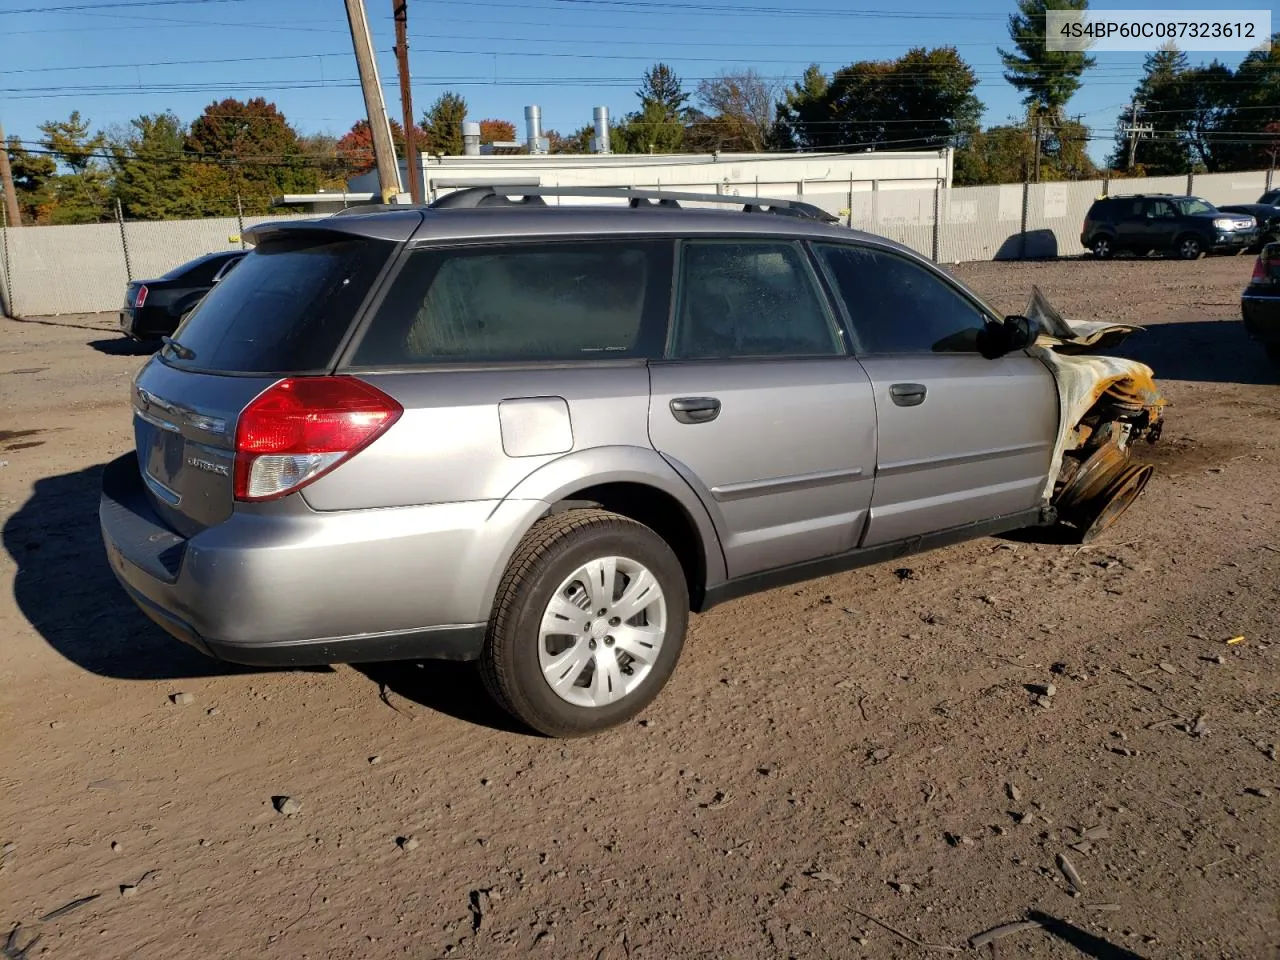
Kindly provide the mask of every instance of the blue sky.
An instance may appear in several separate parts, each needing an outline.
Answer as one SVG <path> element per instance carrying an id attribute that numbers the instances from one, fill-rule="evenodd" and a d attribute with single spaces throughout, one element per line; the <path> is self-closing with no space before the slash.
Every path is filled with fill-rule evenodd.
<path id="1" fill-rule="evenodd" d="M 955 45 L 978 74 L 988 125 L 1021 113 L 1018 95 L 1003 79 L 996 46 L 1009 46 L 1006 24 L 1014 0 L 921 0 L 920 5 L 882 0 L 408 0 L 415 114 L 448 88 L 464 94 L 472 117 L 509 119 L 523 131 L 523 106 L 540 104 L 545 126 L 566 133 L 590 122 L 592 106 L 606 104 L 616 118 L 636 107 L 635 89 L 642 71 L 658 59 L 671 65 L 690 88 L 722 69 L 747 66 L 790 83 L 813 61 L 829 72 L 854 60 L 895 58 L 911 46 Z M 5 37 L 5 57 L 0 63 L 0 117 L 8 134 L 35 141 L 39 122 L 80 110 L 97 128 L 125 122 L 141 113 L 171 109 L 188 121 L 216 98 L 263 96 L 274 101 L 301 132 L 344 133 L 363 112 L 342 0 L 48 0 L 37 13 L 35 0 L 0 0 L 0 37 Z M 1141 74 L 1142 53 L 1097 54 L 1098 62 L 1067 109 L 1095 128 L 1094 157 L 1105 157 L 1115 119 Z M 390 110 L 399 115 L 393 47 L 392 0 L 366 0 Z M 1201 9 L 1216 7 L 1212 0 L 1117 0 L 1094 8 Z M 1273 28 L 1280 29 L 1276 7 L 1255 2 L 1231 3 L 1232 8 L 1272 9 Z M 1235 66 L 1244 54 L 1223 52 L 1218 58 Z M 1213 54 L 1191 54 L 1192 62 L 1213 59 Z"/>

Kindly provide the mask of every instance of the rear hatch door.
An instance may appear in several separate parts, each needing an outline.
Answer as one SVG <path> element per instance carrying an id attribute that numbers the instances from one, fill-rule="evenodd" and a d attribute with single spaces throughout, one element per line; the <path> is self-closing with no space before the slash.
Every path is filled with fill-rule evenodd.
<path id="1" fill-rule="evenodd" d="M 133 395 L 135 443 L 142 475 L 157 513 L 176 531 L 188 537 L 229 517 L 234 507 L 235 428 L 238 415 L 259 393 L 284 377 L 327 373 L 397 245 L 391 241 L 314 228 L 270 232 L 187 316 L 166 346 L 144 366 L 135 380 Z"/>

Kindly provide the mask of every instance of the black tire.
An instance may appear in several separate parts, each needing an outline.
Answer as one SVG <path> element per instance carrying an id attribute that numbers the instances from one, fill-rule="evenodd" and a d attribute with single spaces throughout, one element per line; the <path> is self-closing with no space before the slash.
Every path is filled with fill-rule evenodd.
<path id="1" fill-rule="evenodd" d="M 1102 260 L 1109 259 L 1114 255 L 1115 249 L 1115 244 L 1114 239 L 1108 236 L 1097 236 L 1092 242 L 1091 248 L 1094 258 Z"/>
<path id="2" fill-rule="evenodd" d="M 623 516 L 599 509 L 580 509 L 544 518 L 531 528 L 514 555 L 499 586 L 480 663 L 482 678 L 489 693 L 509 714 L 533 729 L 553 738 L 586 736 L 624 722 L 639 714 L 663 688 L 674 669 L 682 648 L 689 615 L 688 587 L 681 564 L 667 543 L 650 528 Z M 539 663 L 540 626 L 545 609 L 564 580 L 592 558 L 612 555 L 630 558 L 648 568 L 662 590 L 666 607 L 666 632 L 654 664 L 639 688 L 608 706 L 582 707 L 564 700 L 551 689 Z"/>
<path id="3" fill-rule="evenodd" d="M 1204 243 L 1200 238 L 1192 234 L 1180 236 L 1175 242 L 1174 249 L 1176 257 L 1183 260 L 1197 260 L 1204 256 Z"/>

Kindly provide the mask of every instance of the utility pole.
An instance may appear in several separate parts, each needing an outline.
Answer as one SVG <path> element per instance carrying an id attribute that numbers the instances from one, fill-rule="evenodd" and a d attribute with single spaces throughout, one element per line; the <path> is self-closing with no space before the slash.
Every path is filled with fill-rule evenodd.
<path id="1" fill-rule="evenodd" d="M 0 188 L 4 193 L 5 197 L 8 225 L 12 227 L 17 227 L 21 226 L 20 212 L 17 200 L 7 149 L 7 144 L 2 123 L 0 123 Z"/>
<path id="2" fill-rule="evenodd" d="M 390 127 L 377 69 L 374 51 L 363 0 L 344 0 L 373 144 L 382 202 L 389 203 L 400 190 L 399 174 Z"/>
<path id="3" fill-rule="evenodd" d="M 408 61 L 407 18 L 407 0 L 392 0 L 396 35 L 396 52 L 404 130 L 410 196 L 413 203 L 418 204 L 423 202 L 423 185 L 421 171 L 421 158 L 416 142 L 409 67 Z"/>
<path id="4" fill-rule="evenodd" d="M 1138 112 L 1144 104 L 1136 100 L 1130 104 L 1131 114 L 1131 120 L 1126 128 L 1125 133 L 1129 141 L 1127 168 L 1131 172 L 1135 165 L 1136 145 L 1137 139 L 1141 136 L 1153 134 L 1153 125 L 1149 124 L 1138 125 L 1137 120 Z"/>

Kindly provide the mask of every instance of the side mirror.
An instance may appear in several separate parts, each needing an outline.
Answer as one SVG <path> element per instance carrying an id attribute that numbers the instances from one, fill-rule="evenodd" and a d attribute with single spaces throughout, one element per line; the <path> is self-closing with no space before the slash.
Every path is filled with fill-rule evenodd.
<path id="1" fill-rule="evenodd" d="M 986 359 L 996 359 L 1018 350 L 1027 349 L 1035 343 L 1039 332 L 1036 325 L 1030 318 L 1020 315 L 1009 315 L 1002 322 L 989 324 L 978 334 L 977 343 L 980 352 Z"/>

